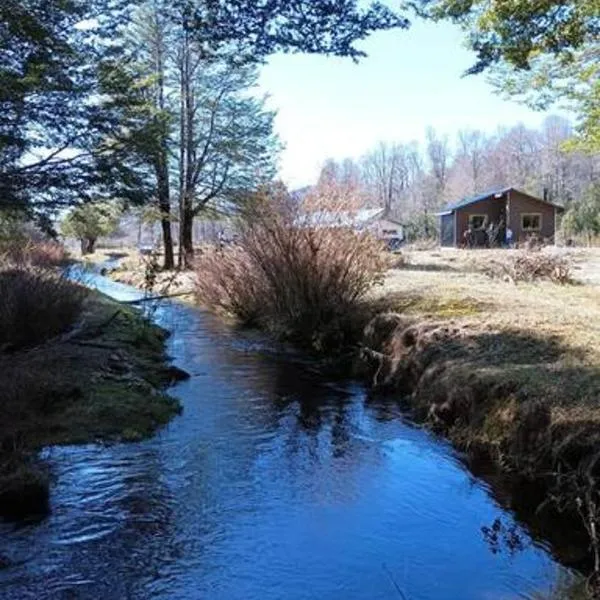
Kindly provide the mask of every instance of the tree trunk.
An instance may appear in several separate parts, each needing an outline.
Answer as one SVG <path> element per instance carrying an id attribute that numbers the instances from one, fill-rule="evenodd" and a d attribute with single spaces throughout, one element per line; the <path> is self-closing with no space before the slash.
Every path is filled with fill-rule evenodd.
<path id="1" fill-rule="evenodd" d="M 164 269 L 171 270 L 175 267 L 172 232 L 171 225 L 171 214 L 169 176 L 168 171 L 166 147 L 161 147 L 156 165 L 158 200 L 159 209 L 161 217 L 161 222 L 164 253 Z"/>
<path id="2" fill-rule="evenodd" d="M 187 269 L 192 268 L 194 255 L 193 238 L 193 221 L 194 217 L 192 208 L 188 200 L 184 198 L 184 203 L 181 226 L 180 228 L 181 234 L 181 238 L 180 242 L 182 255 L 183 267 Z"/>
<path id="3" fill-rule="evenodd" d="M 95 250 L 96 238 L 83 238 L 80 240 L 81 244 L 81 254 L 86 255 L 93 254 Z"/>
<path id="4" fill-rule="evenodd" d="M 193 261 L 193 227 L 194 209 L 193 205 L 194 191 L 194 180 L 193 173 L 195 161 L 194 150 L 194 108 L 192 75 L 193 71 L 191 59 L 189 15 L 185 9 L 182 16 L 183 33 L 181 41 L 179 73 L 180 79 L 180 142 L 179 155 L 179 209 L 180 213 L 179 268 L 191 268 Z"/>
<path id="5" fill-rule="evenodd" d="M 173 270 L 175 267 L 172 232 L 171 229 L 171 222 L 169 218 L 161 218 L 161 224 L 163 235 L 164 259 L 164 270 Z"/>
<path id="6" fill-rule="evenodd" d="M 175 267 L 170 213 L 171 209 L 168 158 L 168 127 L 161 113 L 160 120 L 160 138 L 158 151 L 155 157 L 155 168 L 157 183 L 157 192 L 159 209 L 161 217 L 161 222 L 164 253 L 164 269 L 171 270 Z M 158 5 L 155 0 L 154 7 L 154 15 L 157 37 L 155 51 L 155 71 L 157 76 L 156 95 L 156 105 L 160 112 L 164 113 L 166 107 L 164 89 L 164 74 L 165 70 L 164 61 L 164 44 L 163 29 L 160 18 Z"/>

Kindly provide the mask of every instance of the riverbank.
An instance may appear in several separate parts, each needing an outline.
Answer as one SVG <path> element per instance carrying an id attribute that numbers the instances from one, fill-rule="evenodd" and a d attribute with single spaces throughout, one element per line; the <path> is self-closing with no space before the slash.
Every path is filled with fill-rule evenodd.
<path id="1" fill-rule="evenodd" d="M 16 517 L 48 511 L 49 490 L 52 474 L 45 463 L 39 460 L 38 453 L 44 447 L 58 445 L 136 441 L 150 436 L 180 412 L 180 403 L 163 392 L 167 386 L 185 375 L 169 365 L 165 350 L 166 331 L 150 323 L 137 311 L 114 301 L 96 292 L 90 292 L 85 302 L 83 315 L 75 330 L 34 348 L 13 352 L 0 353 L 0 387 L 3 397 L 2 452 L 0 456 L 0 515 Z"/>
<path id="2" fill-rule="evenodd" d="M 557 462 L 587 454 L 599 439 L 600 409 L 597 405 L 600 392 L 600 252 L 596 249 L 548 249 L 543 252 L 560 255 L 570 266 L 574 282 L 563 286 L 549 281 L 513 282 L 499 266 L 521 255 L 520 251 L 460 250 L 405 251 L 394 269 L 388 271 L 382 284 L 363 302 L 361 312 L 354 321 L 356 342 L 364 347 L 369 380 L 375 389 L 391 390 L 409 401 L 417 419 L 428 422 L 462 447 L 485 454 L 504 469 L 530 475 L 556 467 Z M 130 259 L 109 274 L 112 278 L 142 287 L 141 259 Z M 179 281 L 170 293 L 193 292 L 193 272 L 161 274 L 162 279 Z M 373 321 L 362 334 L 365 324 L 374 316 Z"/>
<path id="3" fill-rule="evenodd" d="M 545 281 L 515 284 L 501 279 L 492 279 L 473 266 L 491 258 L 486 252 L 441 251 L 428 253 L 413 253 L 402 268 L 390 271 L 376 300 L 386 307 L 387 313 L 375 318 L 366 332 L 365 345 L 379 354 L 381 359 L 373 376 L 373 386 L 406 392 L 417 415 L 443 431 L 460 446 L 486 452 L 499 466 L 526 474 L 539 474 L 555 467 L 558 461 L 573 461 L 593 452 L 600 440 L 600 322 L 600 286 L 588 284 L 558 285 Z"/>
<path id="4" fill-rule="evenodd" d="M 592 267 L 597 254 L 579 250 L 571 259 L 576 282 L 562 286 L 548 281 L 522 283 L 486 276 L 488 262 L 511 258 L 488 251 L 441 251 L 407 253 L 404 266 L 389 272 L 383 285 L 371 300 L 383 310 L 366 328 L 363 353 L 372 387 L 401 397 L 415 420 L 426 423 L 452 441 L 473 460 L 489 462 L 512 477 L 537 482 L 556 499 L 558 507 L 575 515 L 578 502 L 583 502 L 584 520 L 594 518 L 585 505 L 586 495 L 597 496 L 597 452 L 600 445 L 600 292 Z"/>
<path id="5" fill-rule="evenodd" d="M 122 249 L 99 249 L 93 254 L 81 258 L 82 262 L 105 268 L 105 274 L 114 281 L 135 287 L 143 291 L 150 291 L 156 295 L 175 295 L 185 300 L 188 294 L 193 301 L 195 276 L 192 270 L 182 270 L 164 271 L 160 269 L 162 255 L 144 256 L 136 248 L 126 248 Z"/>

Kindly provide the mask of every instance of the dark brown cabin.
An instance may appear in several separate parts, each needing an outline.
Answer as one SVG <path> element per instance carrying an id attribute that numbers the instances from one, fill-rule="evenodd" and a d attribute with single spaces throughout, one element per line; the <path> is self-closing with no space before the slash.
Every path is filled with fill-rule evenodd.
<path id="1" fill-rule="evenodd" d="M 543 199 L 529 195 L 512 187 L 487 192 L 470 198 L 463 199 L 447 207 L 439 214 L 441 221 L 440 233 L 442 246 L 459 247 L 463 246 L 467 237 L 466 233 L 470 227 L 471 233 L 470 238 L 475 246 L 483 246 L 489 243 L 488 231 L 496 229 L 495 240 L 497 244 L 504 244 L 506 240 L 506 232 L 509 227 L 512 232 L 512 243 L 522 243 L 534 236 L 550 242 L 554 241 L 557 217 L 563 211 L 562 207 Z"/>

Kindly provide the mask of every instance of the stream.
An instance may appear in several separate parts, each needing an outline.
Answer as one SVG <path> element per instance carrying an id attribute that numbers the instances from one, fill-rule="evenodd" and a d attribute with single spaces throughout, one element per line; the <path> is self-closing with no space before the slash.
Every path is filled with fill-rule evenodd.
<path id="1" fill-rule="evenodd" d="M 167 348 L 175 363 L 193 376 L 171 390 L 183 403 L 184 412 L 152 439 L 140 443 L 49 448 L 45 451 L 56 477 L 51 494 L 52 513 L 41 522 L 0 523 L 0 555 L 10 558 L 11 566 L 0 570 L 0 599 L 47 599 L 384 600 L 465 600 L 544 599 L 575 577 L 555 561 L 548 545 L 531 539 L 526 529 L 495 501 L 487 485 L 474 477 L 449 445 L 407 421 L 397 403 L 373 397 L 358 382 L 330 380 L 303 356 L 274 346 L 259 333 L 236 331 L 204 312 L 178 302 L 164 302 L 154 315 L 157 322 L 172 332 Z M 87 275 L 86 283 L 120 300 L 138 299 L 140 292 L 97 275 Z M 498 519 L 520 543 L 494 546 L 481 530 Z"/>

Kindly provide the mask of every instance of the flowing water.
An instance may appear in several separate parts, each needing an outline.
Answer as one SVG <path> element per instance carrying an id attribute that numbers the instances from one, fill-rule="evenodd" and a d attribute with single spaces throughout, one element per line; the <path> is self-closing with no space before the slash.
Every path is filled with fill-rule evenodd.
<path id="1" fill-rule="evenodd" d="M 193 307 L 167 303 L 159 308 L 155 319 L 173 332 L 168 346 L 175 363 L 193 376 L 171 390 L 184 405 L 184 413 L 151 440 L 133 444 L 55 448 L 46 451 L 56 476 L 51 498 L 52 514 L 40 522 L 0 525 L 0 555 L 9 559 L 11 566 L 0 570 L 0 598 L 17 600 L 54 598 L 109 599 L 354 600 L 403 599 L 407 600 L 543 598 L 572 575 L 554 561 L 548 548 L 532 540 L 493 499 L 486 485 L 473 477 L 448 445 L 406 422 L 397 404 L 374 398 L 358 383 L 331 381 L 300 356 L 273 347 L 257 334 L 240 334 Z M 480 529 L 499 518 L 506 529 L 514 525 L 521 549 L 491 548 Z M 118 299 L 131 299 L 140 295 L 134 290 L 94 275 L 89 282 Z"/>

